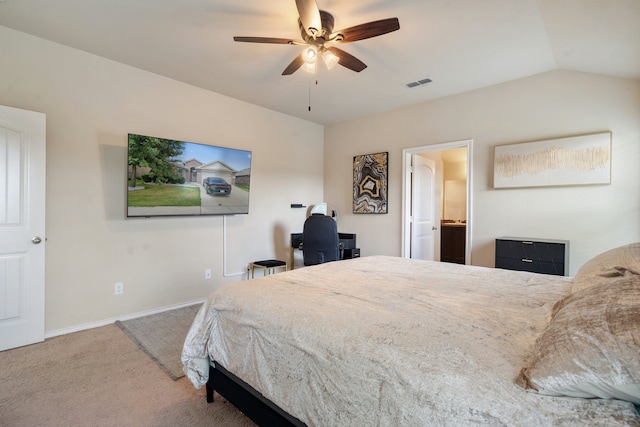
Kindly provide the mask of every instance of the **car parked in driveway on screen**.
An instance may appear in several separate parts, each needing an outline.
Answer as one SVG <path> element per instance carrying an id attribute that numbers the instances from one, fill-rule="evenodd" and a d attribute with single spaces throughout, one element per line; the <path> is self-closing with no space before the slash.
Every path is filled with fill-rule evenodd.
<path id="1" fill-rule="evenodd" d="M 231 185 L 222 178 L 216 177 L 209 177 L 204 179 L 203 184 L 207 194 L 220 195 L 230 195 L 231 191 Z"/>

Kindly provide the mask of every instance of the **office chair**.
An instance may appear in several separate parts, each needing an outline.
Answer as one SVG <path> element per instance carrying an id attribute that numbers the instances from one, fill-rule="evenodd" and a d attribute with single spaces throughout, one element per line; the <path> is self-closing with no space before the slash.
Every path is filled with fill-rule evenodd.
<path id="1" fill-rule="evenodd" d="M 314 265 L 341 259 L 339 237 L 336 222 L 332 217 L 322 214 L 314 213 L 306 219 L 303 228 L 302 244 L 303 260 L 305 266 Z"/>

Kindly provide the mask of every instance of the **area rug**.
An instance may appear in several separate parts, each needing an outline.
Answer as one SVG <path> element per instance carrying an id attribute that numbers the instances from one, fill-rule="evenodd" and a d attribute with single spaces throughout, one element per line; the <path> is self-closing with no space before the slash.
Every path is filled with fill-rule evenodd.
<path id="1" fill-rule="evenodd" d="M 117 325 L 175 381 L 185 375 L 182 368 L 181 355 L 183 344 L 195 316 L 201 304 L 194 305 L 164 312 L 124 321 L 115 321 Z"/>

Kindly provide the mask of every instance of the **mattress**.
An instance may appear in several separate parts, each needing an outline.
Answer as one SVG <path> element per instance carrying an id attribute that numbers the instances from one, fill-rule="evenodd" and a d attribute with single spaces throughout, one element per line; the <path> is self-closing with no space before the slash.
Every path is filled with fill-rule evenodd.
<path id="1" fill-rule="evenodd" d="M 632 405 L 625 401 L 545 396 L 524 390 L 513 381 L 531 354 L 535 340 L 549 322 L 553 305 L 570 291 L 571 278 L 392 257 L 376 256 L 323 264 L 224 286 L 210 295 L 196 317 L 185 342 L 182 358 L 187 376 L 198 389 L 207 382 L 209 360 L 215 360 L 286 411 L 311 426 L 401 425 L 406 426 L 445 425 L 640 425 L 639 417 Z"/>

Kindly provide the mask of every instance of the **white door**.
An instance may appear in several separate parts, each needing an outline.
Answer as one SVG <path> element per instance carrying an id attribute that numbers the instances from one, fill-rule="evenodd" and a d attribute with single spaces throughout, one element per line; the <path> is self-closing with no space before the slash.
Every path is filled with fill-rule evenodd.
<path id="1" fill-rule="evenodd" d="M 0 106 L 0 351 L 37 342 L 44 341 L 44 281 L 45 259 L 45 176 L 46 120 L 44 114 L 4 106 Z"/>
<path id="2" fill-rule="evenodd" d="M 419 155 L 412 155 L 411 210 L 412 221 L 411 228 L 411 250 L 410 257 L 414 259 L 435 260 L 436 236 L 437 229 L 439 222 L 436 206 L 439 206 L 439 201 L 435 201 L 435 162 Z"/>

